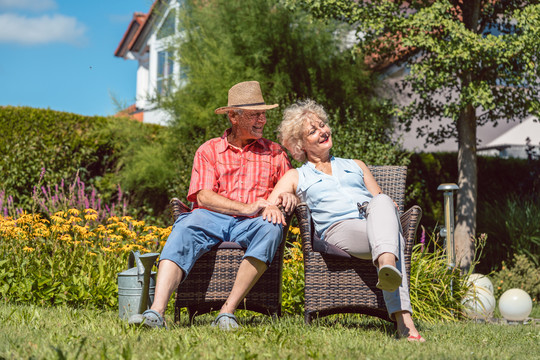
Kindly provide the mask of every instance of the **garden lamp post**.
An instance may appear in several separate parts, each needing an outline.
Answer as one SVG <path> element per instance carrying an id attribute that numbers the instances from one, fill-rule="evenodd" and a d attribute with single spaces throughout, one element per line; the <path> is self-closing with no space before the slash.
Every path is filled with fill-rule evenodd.
<path id="1" fill-rule="evenodd" d="M 444 191 L 444 198 L 445 220 L 445 228 L 441 231 L 441 235 L 446 236 L 446 248 L 448 264 L 450 268 L 455 267 L 455 255 L 454 232 L 454 213 L 453 192 L 459 189 L 459 186 L 454 183 L 444 183 L 440 184 L 437 190 Z"/>

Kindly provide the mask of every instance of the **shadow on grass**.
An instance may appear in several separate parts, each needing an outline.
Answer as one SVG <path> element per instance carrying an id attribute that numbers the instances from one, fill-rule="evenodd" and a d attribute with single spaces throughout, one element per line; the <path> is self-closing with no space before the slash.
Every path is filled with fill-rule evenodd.
<path id="1" fill-rule="evenodd" d="M 313 319 L 312 324 L 305 324 L 303 315 L 284 315 L 277 318 L 245 310 L 238 310 L 235 314 L 241 326 L 246 327 L 285 326 L 304 327 L 314 329 L 320 328 L 331 329 L 349 329 L 366 331 L 367 330 L 382 333 L 388 336 L 395 336 L 396 332 L 396 326 L 394 323 L 370 316 L 355 314 L 337 314 Z M 219 312 L 216 311 L 206 314 L 195 316 L 191 324 L 187 313 L 181 315 L 180 322 L 174 323 L 169 322 L 169 327 L 177 328 L 184 327 L 209 327 Z M 421 324 L 417 324 L 417 328 L 421 331 L 423 327 Z"/>

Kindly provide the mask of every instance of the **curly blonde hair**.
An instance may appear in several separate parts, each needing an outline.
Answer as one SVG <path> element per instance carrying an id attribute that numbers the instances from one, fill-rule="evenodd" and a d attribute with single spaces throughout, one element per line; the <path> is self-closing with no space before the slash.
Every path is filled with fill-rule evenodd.
<path id="1" fill-rule="evenodd" d="M 306 154 L 303 148 L 303 140 L 304 122 L 307 120 L 311 120 L 315 117 L 326 124 L 328 123 L 328 117 L 324 109 L 321 105 L 310 99 L 307 99 L 291 105 L 284 110 L 283 119 L 278 128 L 278 138 L 281 143 L 291 154 L 294 159 L 303 162 L 306 160 Z"/>

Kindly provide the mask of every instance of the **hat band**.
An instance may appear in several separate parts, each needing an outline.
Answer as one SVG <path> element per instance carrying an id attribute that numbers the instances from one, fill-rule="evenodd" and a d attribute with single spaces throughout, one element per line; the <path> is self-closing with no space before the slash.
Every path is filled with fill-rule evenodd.
<path id="1" fill-rule="evenodd" d="M 261 102 L 259 103 L 244 104 L 234 105 L 230 105 L 227 107 L 244 107 L 251 106 L 266 105 L 265 102 Z"/>

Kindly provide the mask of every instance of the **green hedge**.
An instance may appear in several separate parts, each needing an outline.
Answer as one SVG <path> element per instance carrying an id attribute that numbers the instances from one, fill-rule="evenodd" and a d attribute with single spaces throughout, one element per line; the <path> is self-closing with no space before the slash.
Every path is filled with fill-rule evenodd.
<path id="1" fill-rule="evenodd" d="M 477 215 L 477 234 L 484 233 L 488 234 L 488 240 L 481 260 L 478 269 L 487 272 L 499 266 L 503 260 L 510 260 L 513 239 L 507 236 L 508 231 L 503 232 L 493 226 L 494 222 L 505 225 L 507 212 L 500 207 L 506 207 L 508 199 L 516 198 L 529 199 L 533 200 L 534 196 L 531 186 L 532 181 L 530 164 L 525 159 L 505 159 L 493 157 L 478 157 L 478 192 Z M 457 153 L 418 153 L 411 156 L 408 170 L 406 207 L 417 204 L 423 208 L 422 224 L 429 233 L 437 226 L 444 225 L 443 194 L 436 188 L 442 183 L 458 183 Z M 493 211 L 493 207 L 500 208 L 498 212 Z"/>
<path id="2" fill-rule="evenodd" d="M 109 161 L 110 153 L 105 140 L 88 136 L 93 129 L 105 125 L 107 119 L 102 117 L 89 117 L 68 113 L 24 107 L 13 107 L 9 106 L 0 108 L 0 131 L 2 135 L 0 142 L 0 187 L 15 198 L 15 203 L 23 208 L 27 208 L 31 202 L 33 186 L 38 185 L 42 169 L 46 169 L 42 183 L 57 184 L 63 179 L 67 181 L 71 180 L 79 169 L 82 181 L 87 181 L 95 176 L 103 174 L 110 165 Z"/>
<path id="3" fill-rule="evenodd" d="M 33 188 L 38 185 L 49 185 L 53 187 L 63 181 L 67 184 L 72 183 L 77 173 L 82 181 L 88 185 L 93 185 L 105 198 L 109 202 L 116 192 L 119 181 L 118 174 L 128 154 L 128 149 L 141 139 L 152 140 L 159 128 L 153 127 L 123 118 L 113 117 L 85 116 L 46 109 L 7 106 L 0 109 L 0 191 L 12 196 L 17 207 L 28 210 L 32 207 Z"/>

